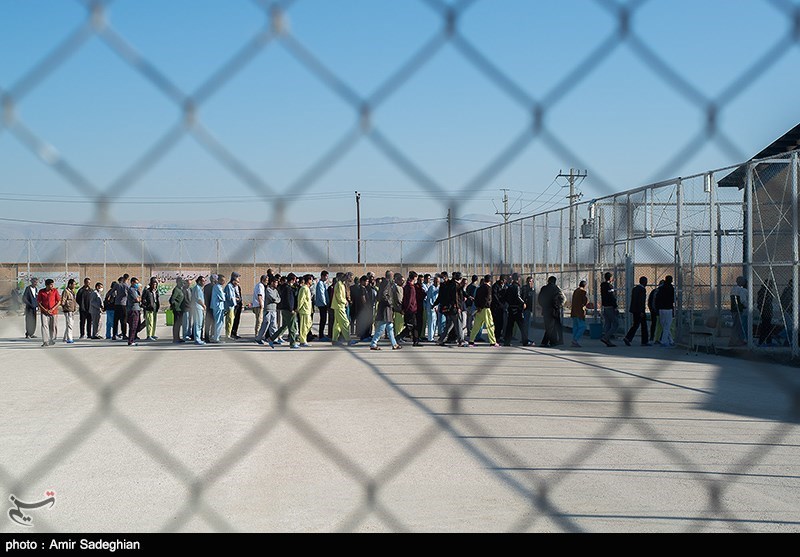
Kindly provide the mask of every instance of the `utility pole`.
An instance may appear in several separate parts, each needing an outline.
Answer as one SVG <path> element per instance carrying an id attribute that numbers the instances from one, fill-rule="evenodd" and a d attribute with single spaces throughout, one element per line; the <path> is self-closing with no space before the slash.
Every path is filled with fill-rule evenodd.
<path id="1" fill-rule="evenodd" d="M 577 264 L 577 235 L 576 231 L 577 223 L 577 202 L 580 198 L 581 194 L 576 192 L 576 183 L 578 179 L 583 180 L 587 175 L 586 171 L 580 172 L 570 168 L 569 174 L 558 173 L 557 179 L 563 177 L 568 179 L 570 191 L 568 196 L 569 206 L 569 263 L 574 265 Z"/>
<path id="2" fill-rule="evenodd" d="M 503 211 L 496 210 L 496 214 L 502 215 L 504 220 L 503 235 L 504 236 L 503 243 L 503 265 L 510 260 L 509 250 L 508 225 L 509 217 L 512 215 L 518 215 L 522 211 L 517 211 L 515 212 L 509 211 L 509 206 L 508 189 L 500 189 L 503 193 Z"/>
<path id="3" fill-rule="evenodd" d="M 452 230 L 452 209 L 448 207 L 447 216 L 447 235 L 448 239 L 447 244 L 447 264 L 448 270 L 452 270 L 451 246 Z"/>
<path id="4" fill-rule="evenodd" d="M 360 210 L 360 200 L 361 194 L 357 191 L 355 191 L 355 195 L 357 215 L 357 262 L 360 266 L 361 260 L 361 233 Z"/>

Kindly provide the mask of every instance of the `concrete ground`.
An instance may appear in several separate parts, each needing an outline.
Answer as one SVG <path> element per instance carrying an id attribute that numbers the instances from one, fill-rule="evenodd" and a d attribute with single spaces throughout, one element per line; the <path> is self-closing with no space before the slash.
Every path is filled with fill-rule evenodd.
<path id="1" fill-rule="evenodd" d="M 685 350 L 620 346 L 612 349 L 587 339 L 583 349 L 413 347 L 373 352 L 365 345 L 339 349 L 324 343 L 296 351 L 284 347 L 273 350 L 243 341 L 216 346 L 173 345 L 160 315 L 159 341 L 134 347 L 103 340 L 41 348 L 39 340 L 22 339 L 23 318 L 0 319 L 0 389 L 4 405 L 0 429 L 0 501 L 12 494 L 27 502 L 43 499 L 45 490 L 56 491 L 54 507 L 28 510 L 34 528 L 26 529 L 11 522 L 4 507 L 0 532 L 55 531 L 326 531 L 345 530 L 366 531 L 692 531 L 800 531 L 800 380 L 796 369 L 718 356 L 687 355 Z M 241 332 L 252 334 L 252 315 L 247 314 Z"/>

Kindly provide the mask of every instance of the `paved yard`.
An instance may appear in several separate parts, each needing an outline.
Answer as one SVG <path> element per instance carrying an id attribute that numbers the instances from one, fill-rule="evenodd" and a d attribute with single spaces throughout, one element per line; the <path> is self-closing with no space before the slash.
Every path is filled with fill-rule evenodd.
<path id="1" fill-rule="evenodd" d="M 0 319 L 0 390 L 5 402 L 0 427 L 0 491 L 28 502 L 43 499 L 46 490 L 55 490 L 56 506 L 27 511 L 37 531 L 153 530 L 328 531 L 334 530 L 493 531 L 522 530 L 650 531 L 729 530 L 800 531 L 800 371 L 775 365 L 654 348 L 606 348 L 592 340 L 581 350 L 409 347 L 400 351 L 371 352 L 365 344 L 350 349 L 321 344 L 300 351 L 270 350 L 244 341 L 214 347 L 177 346 L 166 340 L 129 348 L 119 341 L 84 341 L 42 349 L 39 342 L 21 339 L 22 319 Z M 3 510 L 0 532 L 21 532 Z"/>

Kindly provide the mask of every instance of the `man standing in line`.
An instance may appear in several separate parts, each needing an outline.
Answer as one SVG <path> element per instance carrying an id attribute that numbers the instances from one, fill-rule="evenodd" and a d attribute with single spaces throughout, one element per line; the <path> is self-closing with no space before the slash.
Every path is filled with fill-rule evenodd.
<path id="1" fill-rule="evenodd" d="M 646 312 L 646 302 L 647 294 L 646 290 L 647 282 L 647 278 L 643 276 L 639 278 L 639 284 L 632 289 L 631 296 L 631 301 L 629 310 L 633 317 L 633 323 L 623 340 L 627 346 L 631 346 L 631 341 L 636 334 L 637 328 L 641 327 L 641 342 L 642 346 L 650 346 L 648 336 L 648 332 Z"/>
<path id="2" fill-rule="evenodd" d="M 492 305 L 491 310 L 495 327 L 495 336 L 497 340 L 503 338 L 505 319 L 505 305 L 503 299 L 504 290 L 506 285 L 506 275 L 501 274 L 498 279 L 492 286 Z"/>
<path id="3" fill-rule="evenodd" d="M 155 277 L 151 277 L 148 287 L 142 292 L 142 309 L 144 313 L 145 322 L 146 340 L 151 341 L 157 340 L 156 332 L 157 318 L 158 312 L 160 308 L 160 299 L 158 289 L 158 279 Z"/>
<path id="4" fill-rule="evenodd" d="M 141 319 L 141 295 L 139 291 L 140 285 L 137 278 L 133 277 L 130 286 L 127 290 L 126 300 L 127 300 L 126 312 L 128 321 L 128 346 L 135 346 L 139 344 L 135 342 Z"/>
<path id="5" fill-rule="evenodd" d="M 731 310 L 734 322 L 730 342 L 730 346 L 739 346 L 747 344 L 747 322 L 748 315 L 747 311 L 748 303 L 748 294 L 746 286 L 746 281 L 744 277 L 740 276 L 736 278 L 736 284 L 732 289 L 730 295 Z"/>
<path id="6" fill-rule="evenodd" d="M 209 334 L 211 343 L 221 343 L 220 338 L 225 326 L 225 316 L 227 305 L 227 299 L 225 289 L 225 279 L 223 275 L 216 276 L 216 282 L 212 290 L 210 304 L 212 316 L 214 321 L 213 326 Z"/>
<path id="7" fill-rule="evenodd" d="M 74 313 L 77 309 L 77 304 L 74 291 L 75 283 L 75 279 L 69 279 L 63 291 L 62 296 L 61 305 L 65 319 L 65 331 L 63 341 L 70 344 L 74 343 L 72 332 L 74 320 Z"/>
<path id="8" fill-rule="evenodd" d="M 474 322 L 475 315 L 477 311 L 474 301 L 477 290 L 480 285 L 478 275 L 472 275 L 470 284 L 466 288 L 466 298 L 465 302 L 467 307 L 467 312 L 466 329 L 468 334 L 471 332 Z"/>
<path id="9" fill-rule="evenodd" d="M 328 321 L 329 302 L 328 291 L 328 284 L 327 282 L 329 274 L 327 270 L 322 270 L 318 281 L 315 287 L 314 303 L 318 309 L 320 315 L 318 329 L 319 341 L 328 341 L 329 339 L 325 333 L 325 327 Z"/>
<path id="10" fill-rule="evenodd" d="M 214 311 L 212 301 L 213 293 L 218 281 L 218 274 L 210 274 L 209 281 L 203 288 L 204 302 L 206 309 L 205 321 L 204 322 L 203 340 L 208 343 L 212 342 L 214 338 L 214 328 L 216 324 L 216 320 L 214 316 Z"/>
<path id="11" fill-rule="evenodd" d="M 351 324 L 351 335 L 357 339 L 361 339 L 361 329 L 363 325 L 363 317 L 361 313 L 366 302 L 365 297 L 365 291 L 364 284 L 366 281 L 366 275 L 360 279 L 354 279 L 354 283 L 350 288 L 351 310 L 350 314 Z"/>
<path id="12" fill-rule="evenodd" d="M 264 311 L 264 305 L 265 289 L 269 279 L 269 275 L 261 275 L 260 280 L 255 285 L 251 305 L 252 310 L 255 316 L 255 336 L 258 341 L 260 333 L 262 327 L 262 323 Z"/>
<path id="13" fill-rule="evenodd" d="M 439 313 L 437 309 L 437 299 L 440 289 L 440 279 L 436 275 L 427 290 L 424 305 L 426 313 L 427 335 L 428 342 L 435 342 L 440 329 L 439 326 L 440 324 Z"/>
<path id="14" fill-rule="evenodd" d="M 377 299 L 377 291 L 374 282 L 374 278 L 371 278 L 368 273 L 365 277 L 365 307 L 363 311 L 364 315 L 364 324 L 362 330 L 362 335 L 361 340 L 366 341 L 371 340 L 373 327 L 375 319 L 375 311 Z"/>
<path id="15" fill-rule="evenodd" d="M 115 340 L 115 336 L 113 334 L 113 328 L 115 324 L 115 316 L 116 298 L 118 282 L 113 280 L 105 296 L 104 301 L 104 308 L 106 316 L 106 331 L 105 338 L 108 340 Z"/>
<path id="16" fill-rule="evenodd" d="M 572 346 L 580 348 L 580 342 L 586 329 L 586 307 L 588 303 L 588 296 L 586 290 L 586 281 L 581 280 L 578 287 L 573 293 L 571 302 L 572 332 Z"/>
<path id="17" fill-rule="evenodd" d="M 410 271 L 406 282 L 403 288 L 403 300 L 402 304 L 405 328 L 412 338 L 412 346 L 420 346 L 417 324 L 417 296 L 416 285 L 417 273 L 414 271 Z"/>
<path id="18" fill-rule="evenodd" d="M 206 313 L 207 307 L 204 302 L 204 286 L 205 280 L 203 276 L 196 277 L 196 284 L 192 290 L 192 298 L 194 341 L 196 345 L 202 345 L 207 344 L 202 340 L 204 325 L 204 320 Z"/>
<path id="19" fill-rule="evenodd" d="M 428 289 L 430 286 L 430 274 L 423 275 L 419 275 L 416 286 L 417 300 L 417 323 L 419 332 L 420 340 L 428 340 L 426 336 L 426 314 L 425 301 Z"/>
<path id="20" fill-rule="evenodd" d="M 42 346 L 45 347 L 54 345 L 57 332 L 57 318 L 58 308 L 61 301 L 61 297 L 54 285 L 54 279 L 45 279 L 45 288 L 37 292 L 37 303 L 40 314 L 42 338 L 43 342 Z"/>
<path id="21" fill-rule="evenodd" d="M 659 323 L 658 316 L 658 311 L 655 304 L 655 299 L 659 289 L 664 284 L 664 280 L 661 280 L 656 287 L 652 290 L 648 296 L 647 303 L 651 316 L 650 333 L 650 339 L 652 339 L 656 345 L 660 345 L 660 333 L 656 327 Z"/>
<path id="22" fill-rule="evenodd" d="M 555 276 L 549 276 L 545 286 L 541 288 L 539 292 L 538 301 L 542 309 L 545 330 L 542 341 L 541 346 L 546 347 L 555 347 L 563 344 L 563 329 L 561 321 L 561 311 L 566 298 L 562 291 L 557 285 L 557 280 Z"/>
<path id="23" fill-rule="evenodd" d="M 308 334 L 311 329 L 312 308 L 311 293 L 310 288 L 313 281 L 313 275 L 307 274 L 302 277 L 297 296 L 297 311 L 300 347 L 308 347 Z"/>
<path id="24" fill-rule="evenodd" d="M 334 315 L 334 322 L 333 329 L 330 339 L 334 346 L 340 338 L 353 345 L 358 341 L 351 341 L 349 332 L 350 326 L 349 320 L 347 316 L 348 300 L 347 295 L 353 274 L 348 272 L 347 274 L 337 273 L 337 280 L 335 286 L 331 304 Z"/>
<path id="25" fill-rule="evenodd" d="M 83 286 L 78 291 L 76 295 L 76 302 L 79 313 L 79 326 L 80 340 L 91 336 L 91 315 L 90 310 L 91 300 L 93 296 L 93 291 L 90 285 L 90 278 L 84 278 Z"/>
<path id="26" fill-rule="evenodd" d="M 112 340 L 120 339 L 122 340 L 127 337 L 127 299 L 129 287 L 127 283 L 129 276 L 127 273 L 118 278 L 116 290 L 114 312 L 114 323 Z"/>
<path id="27" fill-rule="evenodd" d="M 618 326 L 617 309 L 618 305 L 617 302 L 616 291 L 613 285 L 613 274 L 607 271 L 604 276 L 605 281 L 601 283 L 601 299 L 604 328 L 601 340 L 608 348 L 617 346 L 611 342 L 611 338 L 615 333 Z"/>
<path id="28" fill-rule="evenodd" d="M 392 280 L 393 275 L 391 271 L 387 270 L 385 274 L 385 278 L 381 283 L 377 295 L 377 300 L 376 322 L 375 331 L 370 344 L 370 349 L 375 351 L 381 350 L 378 344 L 385 332 L 391 343 L 393 351 L 403 347 L 397 343 L 394 334 L 394 327 L 393 323 L 394 309 L 401 304 L 395 295 L 394 286 Z"/>
<path id="29" fill-rule="evenodd" d="M 194 319 L 193 312 L 193 307 L 190 280 L 181 278 L 181 289 L 183 292 L 183 301 L 181 305 L 182 317 L 182 339 L 187 340 L 194 339 L 193 332 L 193 323 Z"/>
<path id="30" fill-rule="evenodd" d="M 229 284 L 232 284 L 234 288 L 235 303 L 234 308 L 234 316 L 230 334 L 233 339 L 238 340 L 241 338 L 238 334 L 238 330 L 240 322 L 242 310 L 243 310 L 243 296 L 240 281 L 240 273 L 233 272 L 231 275 L 231 279 Z"/>
<path id="31" fill-rule="evenodd" d="M 438 343 L 439 346 L 445 346 L 447 338 L 452 328 L 455 328 L 457 340 L 459 346 L 468 346 L 464 339 L 463 332 L 460 325 L 460 306 L 463 300 L 459 300 L 459 283 L 461 280 L 461 272 L 454 272 L 451 279 L 446 282 L 441 286 L 438 299 L 440 311 L 445 317 L 445 324 Z"/>
<path id="32" fill-rule="evenodd" d="M 169 304 L 174 316 L 172 333 L 173 339 L 173 343 L 184 343 L 185 341 L 181 334 L 181 330 L 183 322 L 183 312 L 184 292 L 182 286 L 183 279 L 180 277 L 176 277 L 176 285 L 173 290 L 169 299 Z"/>
<path id="33" fill-rule="evenodd" d="M 527 307 L 521 295 L 521 289 L 518 272 L 511 275 L 511 282 L 505 290 L 505 299 L 508 310 L 508 320 L 505 329 L 505 346 L 511 346 L 511 342 L 515 324 L 521 332 L 521 346 L 529 346 L 528 334 L 523 319 L 523 312 Z"/>
<path id="34" fill-rule="evenodd" d="M 290 272 L 286 277 L 286 281 L 279 286 L 278 290 L 280 297 L 280 301 L 277 305 L 277 309 L 281 311 L 281 326 L 270 338 L 272 343 L 278 338 L 288 329 L 288 338 L 291 349 L 299 349 L 299 336 L 297 318 L 297 301 L 294 286 L 296 282 L 296 275 Z"/>
<path id="35" fill-rule="evenodd" d="M 30 285 L 25 290 L 23 297 L 23 302 L 25 306 L 25 338 L 36 338 L 35 334 L 36 322 L 36 317 L 38 306 L 37 298 L 38 290 L 38 286 L 39 278 L 33 277 L 30 281 Z"/>
<path id="36" fill-rule="evenodd" d="M 536 293 L 533 284 L 533 276 L 527 276 L 525 285 L 521 286 L 520 294 L 525 304 L 526 308 L 523 312 L 523 324 L 527 337 L 530 338 L 531 328 L 533 320 L 536 300 Z"/>
<path id="37" fill-rule="evenodd" d="M 494 334 L 495 327 L 494 327 L 492 315 L 490 310 L 492 294 L 491 281 L 491 275 L 486 274 L 476 292 L 475 299 L 476 313 L 469 339 L 469 346 L 474 346 L 476 338 L 480 332 L 481 328 L 485 326 L 490 347 L 499 347 Z"/>
<path id="38" fill-rule="evenodd" d="M 104 307 L 103 284 L 98 281 L 90 297 L 90 308 L 91 326 L 87 333 L 91 339 L 99 339 L 103 338 L 99 335 L 100 325 L 100 317 Z"/>
<path id="39" fill-rule="evenodd" d="M 671 326 L 674 315 L 675 292 L 673 284 L 673 276 L 667 275 L 664 280 L 664 284 L 659 287 L 655 300 L 655 305 L 658 311 L 659 319 L 662 327 L 662 331 L 660 340 L 662 347 L 667 346 L 671 347 L 675 345 L 674 341 L 671 334 Z"/>
<path id="40" fill-rule="evenodd" d="M 225 295 L 224 316 L 224 325 L 226 336 L 229 340 L 233 340 L 233 323 L 235 318 L 236 296 L 236 288 L 233 281 L 238 277 L 238 273 L 232 273 L 231 280 L 224 288 Z"/>
<path id="41" fill-rule="evenodd" d="M 268 282 L 265 291 L 263 302 L 264 309 L 261 327 L 256 336 L 256 343 L 263 345 L 264 339 L 267 339 L 270 347 L 275 348 L 271 337 L 278 331 L 277 318 L 277 304 L 281 302 L 281 297 L 277 288 L 278 284 L 278 279 L 275 275 L 267 277 Z"/>

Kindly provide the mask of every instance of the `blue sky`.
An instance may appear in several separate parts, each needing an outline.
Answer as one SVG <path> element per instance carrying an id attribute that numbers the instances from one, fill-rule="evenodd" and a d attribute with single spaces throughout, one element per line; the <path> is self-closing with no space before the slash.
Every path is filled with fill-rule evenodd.
<path id="1" fill-rule="evenodd" d="M 584 0 L 480 0 L 467 7 L 458 22 L 459 34 L 533 101 L 551 100 L 543 124 L 575 157 L 554 150 L 542 137 L 535 138 L 468 198 L 462 194 L 458 212 L 492 214 L 503 187 L 528 211 L 561 203 L 566 192 L 552 182 L 559 170 L 588 166 L 589 176 L 581 187 L 588 198 L 657 180 L 726 165 L 753 154 L 800 121 L 800 50 L 796 42 L 762 73 L 747 81 L 722 105 L 718 127 L 734 147 L 722 149 L 710 140 L 677 164 L 667 163 L 705 127 L 705 110 L 671 86 L 623 40 L 563 93 L 552 97 L 553 88 L 615 32 L 618 23 L 607 3 Z M 15 103 L 21 121 L 98 188 L 106 189 L 181 119 L 177 104 L 94 36 Z M 259 179 L 282 194 L 341 139 L 358 128 L 357 109 L 298 61 L 280 38 L 270 43 L 200 105 L 198 115 L 204 127 Z M 375 107 L 372 126 L 449 195 L 457 194 L 532 124 L 529 109 L 491 81 L 450 42 Z M 776 2 L 649 0 L 634 12 L 630 27 L 641 40 L 706 99 L 717 98 L 790 30 L 790 20 Z M 419 49 L 441 32 L 443 18 L 431 3 L 418 0 L 296 0 L 286 11 L 289 33 L 345 84 L 355 99 L 367 99 Z M 105 10 L 111 28 L 184 94 L 190 95 L 269 22 L 262 7 L 250 0 L 115 0 Z M 117 219 L 270 219 L 275 200 L 255 200 L 256 194 L 188 134 L 160 160 L 120 194 L 111 214 Z M 444 217 L 448 201 L 409 177 L 367 137 L 362 137 L 293 201 L 285 212 L 288 223 L 354 218 L 353 190 L 363 190 L 363 217 Z M 87 19 L 85 3 L 74 0 L 0 0 L 0 92 L 15 93 L 22 77 Z M 79 202 L 81 194 L 0 125 L 0 194 L 35 194 Z M 92 203 L 35 204 L 5 199 L 0 202 L 0 218 L 33 214 L 42 219 L 80 222 L 94 219 Z M 182 195 L 193 201 L 225 201 L 190 205 L 189 212 L 176 203 Z M 169 203 L 139 205 L 130 202 L 144 199 Z"/>

